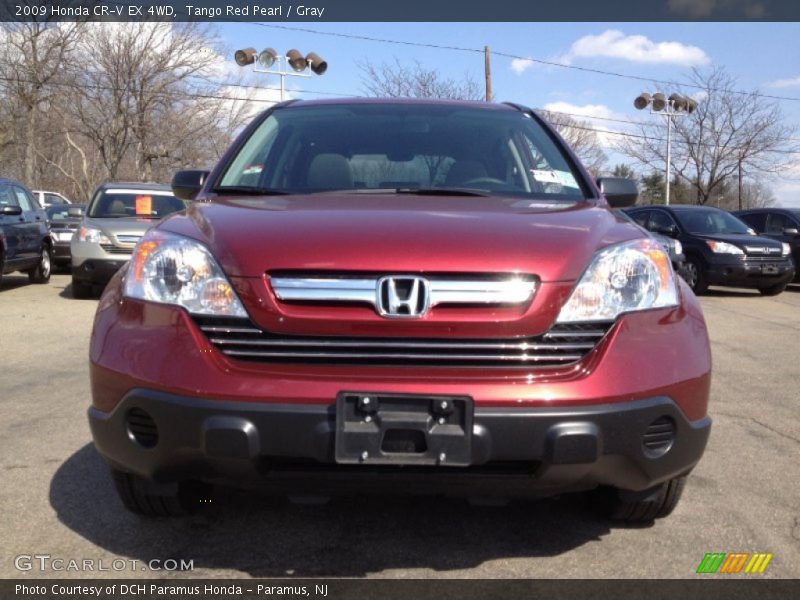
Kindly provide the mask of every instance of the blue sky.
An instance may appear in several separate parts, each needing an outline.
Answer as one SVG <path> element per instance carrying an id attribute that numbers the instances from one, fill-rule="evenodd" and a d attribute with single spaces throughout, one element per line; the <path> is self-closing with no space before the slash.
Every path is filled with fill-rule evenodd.
<path id="1" fill-rule="evenodd" d="M 480 48 L 487 44 L 495 51 L 633 75 L 680 81 L 692 66 L 724 65 L 744 90 L 760 89 L 764 93 L 800 98 L 800 23 L 781 23 L 286 23 L 288 27 L 440 45 Z M 364 41 L 268 27 L 254 23 L 220 24 L 219 32 L 229 49 L 251 45 L 256 47 L 273 46 L 280 51 L 296 47 L 305 53 L 314 49 L 329 62 L 329 71 L 322 77 L 289 80 L 287 86 L 344 96 L 363 93 L 357 61 L 366 58 L 372 61 L 417 60 L 429 67 L 437 66 L 445 76 L 458 77 L 468 72 L 477 83 L 483 80 L 483 54 Z M 644 115 L 633 108 L 632 99 L 644 89 L 653 89 L 647 83 L 575 70 L 537 65 L 527 68 L 509 58 L 492 57 L 494 99 L 516 101 L 534 107 L 547 107 L 577 114 L 639 120 Z M 800 206 L 800 154 L 797 167 L 771 183 L 780 203 Z M 800 101 L 780 101 L 789 122 L 800 125 Z M 597 120 L 593 123 L 612 129 L 625 126 Z M 293 97 L 317 97 L 321 95 L 293 92 Z M 264 79 L 258 85 L 278 85 L 275 81 Z M 623 160 L 611 152 L 611 164 Z"/>

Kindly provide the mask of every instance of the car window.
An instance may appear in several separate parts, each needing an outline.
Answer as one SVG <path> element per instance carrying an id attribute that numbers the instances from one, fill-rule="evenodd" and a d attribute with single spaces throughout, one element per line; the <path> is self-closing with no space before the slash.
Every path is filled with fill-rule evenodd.
<path id="1" fill-rule="evenodd" d="M 57 205 L 66 204 L 66 201 L 61 197 L 57 195 L 53 194 L 44 194 L 45 203 L 53 205 Z"/>
<path id="2" fill-rule="evenodd" d="M 13 192 L 17 199 L 19 205 L 23 211 L 29 211 L 34 210 L 39 208 L 38 205 L 35 206 L 32 200 L 28 195 L 22 188 L 13 185 Z"/>
<path id="3" fill-rule="evenodd" d="M 133 190 L 109 189 L 98 192 L 93 199 L 88 211 L 88 216 L 94 218 L 150 218 L 159 219 L 171 214 L 185 209 L 185 203 L 171 194 L 160 190 Z"/>
<path id="4" fill-rule="evenodd" d="M 739 219 L 740 219 L 746 223 L 758 232 L 763 232 L 765 228 L 765 223 L 766 215 L 763 213 L 748 213 L 750 214 L 737 215 Z"/>
<path id="5" fill-rule="evenodd" d="M 790 228 L 794 228 L 795 226 L 788 217 L 782 214 L 772 212 L 767 215 L 766 224 L 764 231 L 765 233 L 774 234 L 783 234 L 784 229 Z"/>
<path id="6" fill-rule="evenodd" d="M 663 231 L 677 227 L 677 225 L 671 216 L 667 213 L 661 210 L 651 211 L 649 229 L 653 231 Z"/>
<path id="7" fill-rule="evenodd" d="M 0 206 L 20 206 L 19 202 L 16 196 L 13 192 L 10 186 L 6 185 L 0 185 Z"/>
<path id="8" fill-rule="evenodd" d="M 647 229 L 649 221 L 651 211 L 645 210 L 641 211 L 638 211 L 630 215 L 633 220 L 639 225 Z"/>
<path id="9" fill-rule="evenodd" d="M 59 205 L 52 205 L 46 209 L 45 209 L 49 220 L 54 221 L 58 221 L 74 218 L 68 212 L 77 210 L 83 212 L 84 206 L 82 205 L 77 205 L 61 204 Z"/>
<path id="10" fill-rule="evenodd" d="M 713 208 L 698 208 L 696 209 L 676 211 L 677 216 L 686 231 L 696 234 L 750 234 L 754 232 L 748 225 L 736 217 L 725 211 Z"/>
<path id="11" fill-rule="evenodd" d="M 457 188 L 503 195 L 573 200 L 586 198 L 580 175 L 567 159 L 563 151 L 536 120 L 518 111 L 492 110 L 450 105 L 374 105 L 355 104 L 302 107 L 275 110 L 259 125 L 229 163 L 214 190 L 223 193 L 225 188 L 265 188 L 286 193 L 317 193 L 333 191 L 395 190 L 399 188 Z"/>

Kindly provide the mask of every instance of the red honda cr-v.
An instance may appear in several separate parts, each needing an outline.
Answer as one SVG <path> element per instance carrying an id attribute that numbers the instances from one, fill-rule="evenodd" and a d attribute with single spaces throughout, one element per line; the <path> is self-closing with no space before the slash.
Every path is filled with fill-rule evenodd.
<path id="1" fill-rule="evenodd" d="M 327 493 L 347 484 L 367 492 L 384 487 L 451 494 L 553 494 L 601 487 L 615 517 L 635 521 L 667 515 L 677 505 L 686 477 L 703 453 L 711 426 L 707 413 L 711 362 L 706 327 L 695 297 L 675 273 L 661 245 L 608 208 L 635 202 L 634 182 L 610 178 L 595 182 L 552 128 L 530 110 L 518 105 L 420 101 L 349 100 L 281 103 L 257 117 L 211 173 L 183 170 L 172 181 L 176 196 L 196 200 L 188 210 L 164 220 L 140 241 L 129 265 L 114 277 L 100 300 L 91 341 L 92 406 L 88 412 L 96 446 L 109 463 L 121 497 L 129 509 L 146 514 L 177 514 L 192 507 L 209 484 L 262 482 Z"/>

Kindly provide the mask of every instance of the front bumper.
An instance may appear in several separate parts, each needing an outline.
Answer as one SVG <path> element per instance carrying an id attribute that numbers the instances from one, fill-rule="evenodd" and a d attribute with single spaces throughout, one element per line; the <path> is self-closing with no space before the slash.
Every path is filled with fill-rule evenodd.
<path id="1" fill-rule="evenodd" d="M 525 494 L 547 494 L 590 489 L 602 484 L 630 490 L 643 490 L 691 470 L 702 456 L 712 424 L 708 416 L 691 422 L 669 397 L 654 397 L 631 402 L 581 407 L 541 409 L 475 407 L 472 425 L 471 456 L 467 467 L 372 465 L 369 459 L 357 466 L 335 463 L 336 410 L 334 405 L 261 404 L 223 400 L 205 400 L 135 388 L 110 412 L 89 408 L 90 425 L 97 449 L 114 466 L 157 481 L 168 482 L 184 479 L 244 483 L 280 482 L 291 473 L 294 483 L 327 490 L 349 483 L 361 483 L 360 489 L 374 490 L 382 484 L 397 486 L 400 480 L 418 484 L 417 489 L 458 493 L 458 483 L 468 483 L 470 491 L 477 482 L 505 483 Z M 642 443 L 649 426 L 664 418 L 675 426 L 670 449 L 656 455 Z M 149 437 L 136 437 L 131 431 L 141 432 L 143 413 L 152 421 Z"/>
<path id="2" fill-rule="evenodd" d="M 747 287 L 767 287 L 789 282 L 795 277 L 795 265 L 790 257 L 777 257 L 773 260 L 743 260 L 734 258 L 729 258 L 712 260 L 707 271 L 707 277 L 710 284 L 715 285 L 723 285 Z"/>
<path id="3" fill-rule="evenodd" d="M 77 265 L 73 257 L 72 264 L 72 275 L 74 279 L 82 283 L 97 285 L 103 285 L 107 284 L 119 269 L 126 265 L 129 260 L 85 259 Z"/>

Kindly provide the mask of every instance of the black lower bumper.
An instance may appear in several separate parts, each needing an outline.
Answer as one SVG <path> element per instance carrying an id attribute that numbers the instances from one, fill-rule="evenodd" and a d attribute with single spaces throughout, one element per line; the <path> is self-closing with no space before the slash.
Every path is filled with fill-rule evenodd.
<path id="1" fill-rule="evenodd" d="M 795 267 L 791 259 L 786 259 L 767 262 L 761 261 L 744 261 L 733 264 L 727 263 L 710 265 L 706 275 L 710 284 L 715 285 L 724 285 L 748 287 L 769 287 L 791 282 L 795 275 Z"/>
<path id="2" fill-rule="evenodd" d="M 414 490 L 459 494 L 460 483 L 470 488 L 481 480 L 493 485 L 503 480 L 523 494 L 544 495 L 608 485 L 631 490 L 643 490 L 691 470 L 702 456 L 712 424 L 708 417 L 691 423 L 668 397 L 658 397 L 632 402 L 560 409 L 475 408 L 470 417 L 468 457 L 463 466 L 450 466 L 447 462 L 419 467 L 410 456 L 394 455 L 394 460 L 346 464 L 336 458 L 337 418 L 335 406 L 278 404 L 200 400 L 141 389 L 131 391 L 110 414 L 90 407 L 89 420 L 97 450 L 114 466 L 160 482 L 195 479 L 249 486 L 289 481 L 313 489 L 337 490 L 339 485 L 355 484 L 361 491 L 372 491 L 384 484 L 392 486 L 419 484 Z M 664 436 L 665 429 L 673 431 L 669 443 L 656 450 L 645 445 L 645 435 Z"/>
<path id="3" fill-rule="evenodd" d="M 81 283 L 96 285 L 106 285 L 117 271 L 128 262 L 128 259 L 120 260 L 96 260 L 90 259 L 85 261 L 79 266 L 73 266 L 72 273 L 72 278 Z"/>
<path id="4" fill-rule="evenodd" d="M 58 264 L 66 264 L 70 262 L 71 258 L 71 251 L 69 242 L 55 242 L 52 246 L 52 260 Z"/>

